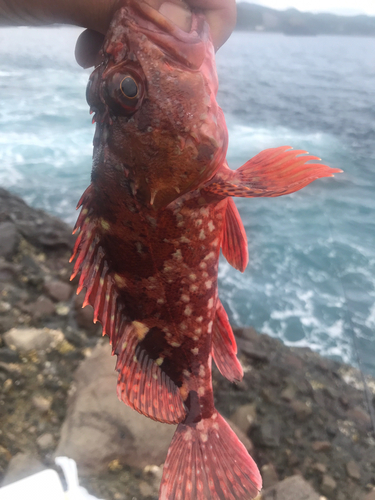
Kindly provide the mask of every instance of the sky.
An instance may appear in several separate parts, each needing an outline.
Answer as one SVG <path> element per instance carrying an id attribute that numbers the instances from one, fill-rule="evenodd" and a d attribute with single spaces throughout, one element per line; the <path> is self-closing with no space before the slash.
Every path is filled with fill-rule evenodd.
<path id="1" fill-rule="evenodd" d="M 365 14 L 375 16 L 375 0 L 250 0 L 251 2 L 256 3 L 280 10 L 283 10 L 292 7 L 296 8 L 301 11 L 318 12 L 329 12 L 342 15 L 348 15 Z"/>

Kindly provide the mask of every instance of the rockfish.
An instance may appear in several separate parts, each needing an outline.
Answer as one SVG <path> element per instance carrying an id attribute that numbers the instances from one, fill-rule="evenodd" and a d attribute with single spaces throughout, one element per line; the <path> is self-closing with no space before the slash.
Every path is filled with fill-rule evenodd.
<path id="1" fill-rule="evenodd" d="M 218 83 L 213 49 L 208 26 L 202 14 L 193 13 L 191 32 L 185 33 L 144 2 L 128 1 L 115 14 L 102 49 L 103 62 L 91 74 L 86 96 L 96 122 L 91 183 L 78 204 L 82 207 L 76 226 L 80 230 L 72 259 L 76 256 L 73 276 L 80 272 L 79 289 L 86 288 L 85 303 L 94 307 L 94 320 L 100 322 L 112 345 L 112 353 L 117 355 L 118 395 L 122 401 L 144 415 L 158 421 L 178 425 L 165 462 L 160 491 L 161 500 L 248 500 L 255 497 L 261 488 L 261 478 L 256 464 L 226 422 L 214 408 L 211 372 L 212 357 L 222 374 L 231 381 L 241 380 L 243 372 L 236 355 L 236 342 L 225 311 L 218 297 L 217 277 L 220 248 L 230 264 L 244 272 L 248 259 L 246 234 L 232 197 L 274 197 L 297 191 L 317 178 L 329 176 L 339 171 L 318 163 L 306 163 L 317 158 L 286 146 L 261 152 L 236 171 L 230 170 L 225 160 L 228 138 L 224 116 L 216 101 Z"/>

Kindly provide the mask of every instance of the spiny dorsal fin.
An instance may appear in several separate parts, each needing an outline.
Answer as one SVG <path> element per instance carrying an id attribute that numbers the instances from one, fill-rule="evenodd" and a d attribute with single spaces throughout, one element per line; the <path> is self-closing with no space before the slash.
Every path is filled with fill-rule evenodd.
<path id="1" fill-rule="evenodd" d="M 118 356 L 116 368 L 119 372 L 117 391 L 120 399 L 139 412 L 155 420 L 167 423 L 178 423 L 184 419 L 186 414 L 180 393 L 178 388 L 162 370 L 156 360 L 151 359 L 145 350 L 140 350 L 139 344 L 143 337 L 139 335 L 140 324 L 127 317 L 122 307 L 117 286 L 105 257 L 105 253 L 101 245 L 101 235 L 100 226 L 90 209 L 92 190 L 88 188 L 81 199 L 83 207 L 76 225 L 80 230 L 73 252 L 72 260 L 76 257 L 72 278 L 80 273 L 79 283 L 77 293 L 86 287 L 86 292 L 83 307 L 89 303 L 94 309 L 94 322 L 99 321 L 103 327 L 103 335 L 108 335 L 112 349 L 112 353 Z"/>

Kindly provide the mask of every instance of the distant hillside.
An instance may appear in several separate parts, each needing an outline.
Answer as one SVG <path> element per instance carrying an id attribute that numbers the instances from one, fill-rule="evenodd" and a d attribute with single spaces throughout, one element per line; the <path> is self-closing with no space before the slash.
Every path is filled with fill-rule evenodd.
<path id="1" fill-rule="evenodd" d="M 363 15 L 351 16 L 341 16 L 325 13 L 317 14 L 301 12 L 293 8 L 283 11 L 277 10 L 252 3 L 243 2 L 237 4 L 238 15 L 236 29 L 244 31 L 269 32 L 282 33 L 290 35 L 305 35 L 309 36 L 325 34 L 326 35 L 346 35 L 369 36 L 375 36 L 375 17 Z"/>

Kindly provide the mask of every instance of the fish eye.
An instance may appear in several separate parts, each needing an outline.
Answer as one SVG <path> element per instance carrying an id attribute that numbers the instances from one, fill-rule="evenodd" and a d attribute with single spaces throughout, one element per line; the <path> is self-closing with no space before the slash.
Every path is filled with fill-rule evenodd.
<path id="1" fill-rule="evenodd" d="M 120 89 L 124 96 L 130 99 L 135 99 L 138 95 L 138 86 L 134 79 L 130 76 L 129 75 L 124 78 L 123 79 L 120 84 Z"/>

